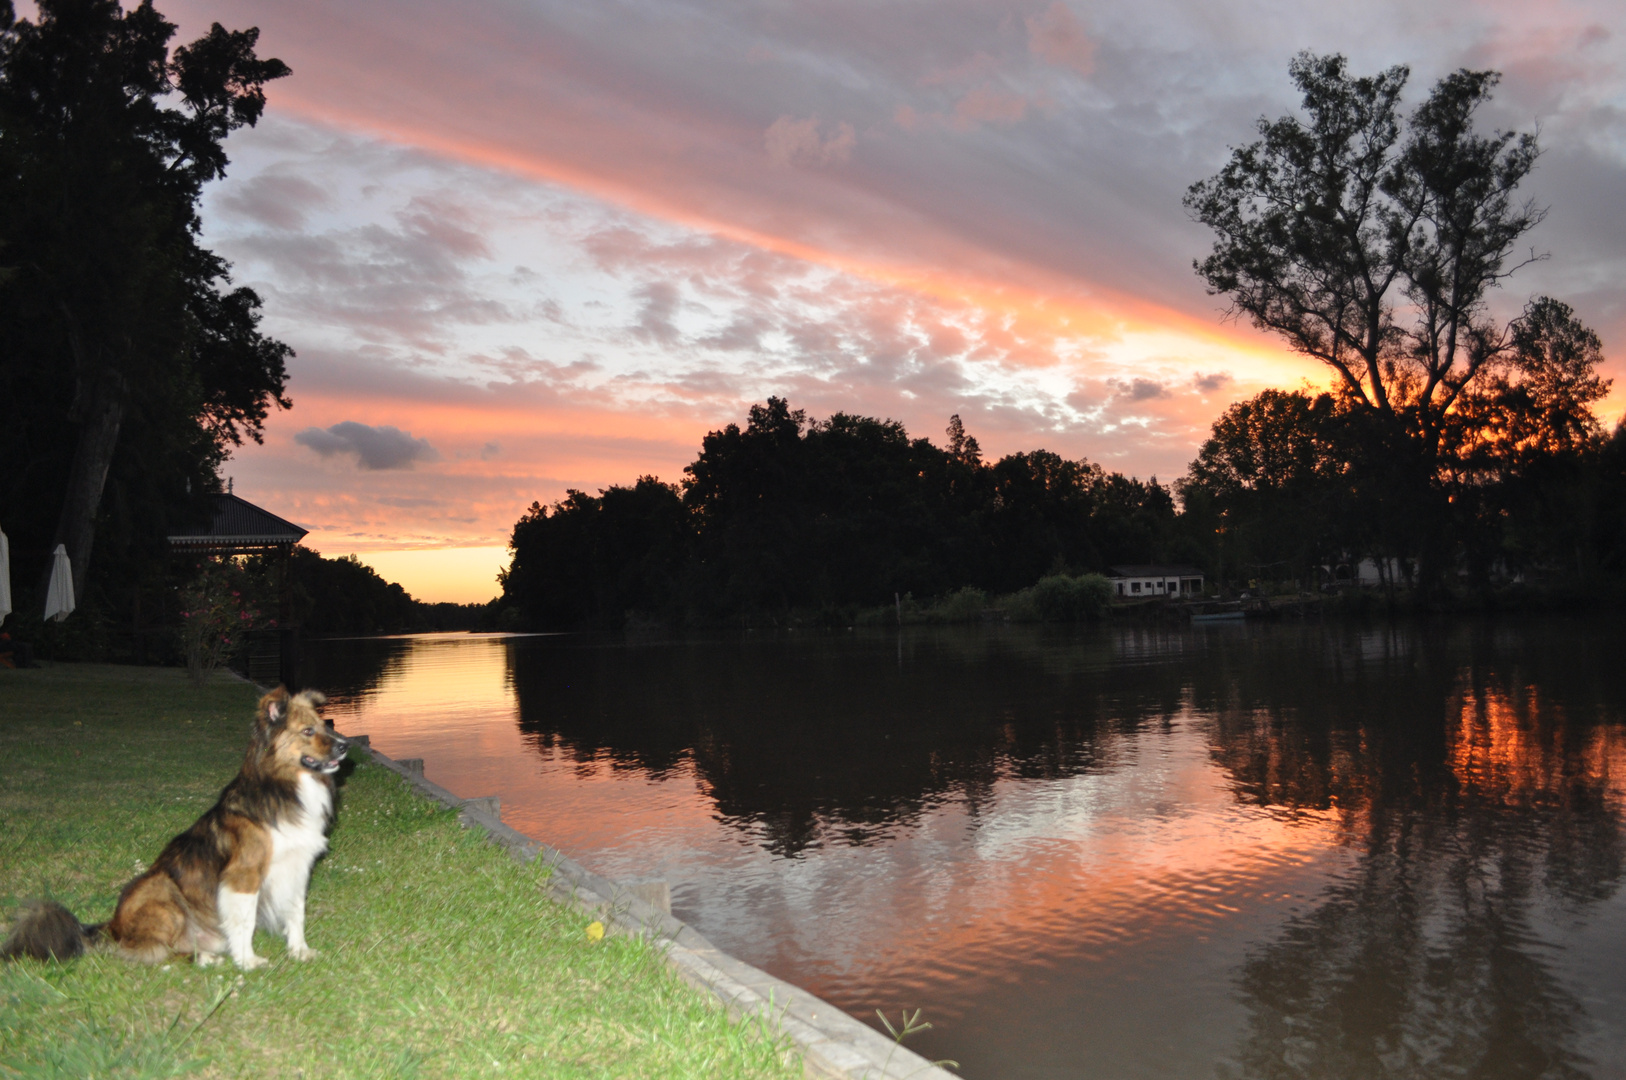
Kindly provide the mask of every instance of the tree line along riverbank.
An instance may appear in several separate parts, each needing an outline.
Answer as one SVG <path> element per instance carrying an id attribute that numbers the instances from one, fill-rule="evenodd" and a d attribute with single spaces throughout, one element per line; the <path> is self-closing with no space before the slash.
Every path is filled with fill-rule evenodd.
<path id="1" fill-rule="evenodd" d="M 852 624 L 871 612 L 880 621 L 906 597 L 949 621 L 967 621 L 992 610 L 1017 619 L 1062 620 L 1101 615 L 1103 602 L 1034 605 L 1027 601 L 1120 564 L 1179 563 L 1201 568 L 1214 594 L 1353 592 L 1361 561 L 1385 567 L 1383 587 L 1329 604 L 1336 610 L 1540 608 L 1616 604 L 1626 592 L 1626 430 L 1606 435 L 1585 406 L 1569 440 L 1509 447 L 1491 472 L 1484 446 L 1474 451 L 1481 470 L 1441 474 L 1439 466 L 1387 456 L 1383 425 L 1330 394 L 1267 391 L 1226 410 L 1185 475 L 1170 484 L 1138 479 L 1040 449 L 988 460 L 955 416 L 942 446 L 911 436 L 899 422 L 841 413 L 816 421 L 778 397 L 751 408 L 745 424 L 710 432 L 678 485 L 649 477 L 533 507 L 515 524 L 496 624 L 515 629 L 617 628 L 625 625 Z"/>

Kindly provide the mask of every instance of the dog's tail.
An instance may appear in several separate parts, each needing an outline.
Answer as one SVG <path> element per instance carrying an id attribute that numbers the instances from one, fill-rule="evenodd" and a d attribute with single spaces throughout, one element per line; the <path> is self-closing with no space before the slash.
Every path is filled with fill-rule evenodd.
<path id="1" fill-rule="evenodd" d="M 66 960 L 82 955 L 87 946 L 100 938 L 104 926 L 82 924 L 65 906 L 53 901 L 30 904 L 20 913 L 16 923 L 0 949 L 0 961 L 28 957 L 40 960 Z"/>

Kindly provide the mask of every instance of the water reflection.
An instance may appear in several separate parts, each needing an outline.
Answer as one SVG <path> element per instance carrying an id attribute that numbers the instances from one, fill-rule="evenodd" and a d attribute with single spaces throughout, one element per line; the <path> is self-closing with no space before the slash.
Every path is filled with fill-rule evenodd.
<path id="1" fill-rule="evenodd" d="M 1215 754 L 1235 779 L 1237 797 L 1265 808 L 1338 807 L 1345 842 L 1362 854 L 1358 866 L 1334 879 L 1314 911 L 1291 919 L 1277 939 L 1249 956 L 1238 983 L 1252 1015 L 1230 1073 L 1249 1077 L 1576 1076 L 1620 1074 L 1620 1031 L 1600 1038 L 1582 1000 L 1589 988 L 1572 985 L 1552 920 L 1585 920 L 1588 906 L 1614 897 L 1621 877 L 1623 845 L 1618 780 L 1626 760 L 1619 723 L 1598 723 L 1600 712 L 1620 716 L 1587 660 L 1608 664 L 1607 656 L 1572 658 L 1561 673 L 1529 642 L 1512 658 L 1474 641 L 1477 663 L 1455 664 L 1449 649 L 1369 649 L 1335 700 L 1287 680 L 1268 703 L 1216 707 Z"/>
<path id="2" fill-rule="evenodd" d="M 998 630 L 617 646 L 566 639 L 472 640 L 466 636 L 333 645 L 325 654 L 338 704 L 389 753 L 429 758 L 432 777 L 465 794 L 501 794 L 506 818 L 611 875 L 661 874 L 673 881 L 677 910 L 721 945 L 868 1018 L 872 1009 L 924 1005 L 937 1026 L 919 1049 L 961 1060 L 971 1077 L 1175 1076 L 1281 1077 L 1626 1076 L 1626 989 L 1616 959 L 1626 935 L 1622 896 L 1622 681 L 1616 628 L 1551 622 L 1529 630 L 1470 626 L 1360 630 L 1292 627 L 1075 634 Z"/>
<path id="3" fill-rule="evenodd" d="M 954 635 L 908 640 L 904 667 L 874 642 L 840 638 L 678 646 L 632 651 L 613 647 L 510 650 L 508 676 L 517 695 L 520 727 L 543 749 L 561 748 L 581 763 L 602 761 L 662 777 L 680 764 L 691 765 L 722 819 L 749 828 L 775 854 L 792 857 L 828 842 L 865 845 L 951 801 L 960 801 L 974 817 L 1000 778 L 1053 779 L 1111 766 L 1116 751 L 1111 737 L 1179 712 L 1180 689 L 1155 676 L 1127 677 L 1136 668 L 1112 668 L 1110 642 L 1058 642 L 1054 648 L 997 636 Z M 1102 699 L 1093 677 L 1106 673 L 1119 685 L 1112 699 Z"/>

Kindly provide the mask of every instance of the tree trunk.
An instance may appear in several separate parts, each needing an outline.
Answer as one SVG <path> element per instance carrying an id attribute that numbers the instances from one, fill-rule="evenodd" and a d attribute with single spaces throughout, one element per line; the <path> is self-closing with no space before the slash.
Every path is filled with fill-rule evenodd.
<path id="1" fill-rule="evenodd" d="M 79 436 L 55 535 L 55 543 L 65 545 L 71 564 L 74 595 L 77 603 L 83 603 L 99 505 L 122 424 L 124 403 L 112 376 L 102 379 L 80 423 Z M 44 597 L 48 587 L 52 564 L 48 561 L 41 578 L 39 594 Z"/>

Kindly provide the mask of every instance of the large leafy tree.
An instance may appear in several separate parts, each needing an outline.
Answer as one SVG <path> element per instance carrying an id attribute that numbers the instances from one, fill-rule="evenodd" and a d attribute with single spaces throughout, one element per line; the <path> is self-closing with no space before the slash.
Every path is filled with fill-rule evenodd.
<path id="1" fill-rule="evenodd" d="M 763 611 L 889 600 L 894 592 L 929 591 L 936 582 L 942 547 L 965 559 L 961 535 L 942 525 L 956 463 L 924 440 L 912 440 L 898 422 L 840 413 L 816 422 L 778 397 L 751 408 L 745 428 L 732 424 L 706 435 L 698 458 L 685 469 L 684 501 L 693 516 L 697 537 L 695 579 L 697 605 Z M 979 452 L 962 431 L 962 459 Z"/>
<path id="2" fill-rule="evenodd" d="M 0 0 L 0 414 L 8 469 L 0 487 L 0 504 L 21 554 L 39 559 L 57 542 L 67 545 L 82 596 L 99 526 L 126 542 L 132 529 L 162 537 L 165 509 L 178 506 L 186 489 L 211 486 L 222 458 L 245 437 L 257 440 L 269 408 L 290 405 L 284 395 L 288 347 L 259 333 L 260 300 L 250 289 L 230 287 L 227 263 L 200 245 L 197 206 L 204 186 L 226 172 L 225 139 L 232 130 L 255 123 L 265 108 L 264 84 L 289 73 L 281 61 L 256 57 L 257 30 L 227 31 L 218 24 L 196 42 L 170 50 L 174 29 L 147 0 L 126 12 L 115 0 L 39 0 L 37 21 L 18 20 L 11 0 Z M 105 499 L 110 476 L 125 485 L 111 512 Z"/>
<path id="3" fill-rule="evenodd" d="M 1200 504 L 1213 515 L 1218 577 L 1224 567 L 1243 578 L 1313 579 L 1316 566 L 1341 560 L 1361 498 L 1348 477 L 1346 419 L 1332 395 L 1266 390 L 1253 398 L 1232 404 L 1214 423 L 1186 478 L 1176 484 L 1189 511 Z"/>
<path id="4" fill-rule="evenodd" d="M 1538 255 L 1520 245 L 1545 212 L 1516 191 L 1539 157 L 1536 139 L 1529 133 L 1477 131 L 1473 118 L 1499 82 L 1495 72 L 1460 70 L 1441 79 L 1408 115 L 1400 104 L 1410 71 L 1401 65 L 1369 77 L 1352 76 L 1343 57 L 1302 53 L 1289 66 L 1302 97 L 1304 115 L 1259 120 L 1259 140 L 1236 150 L 1219 174 L 1191 186 L 1184 200 L 1190 213 L 1217 233 L 1212 253 L 1194 265 L 1213 293 L 1229 297 L 1233 313 L 1284 337 L 1295 349 L 1328 365 L 1363 437 L 1354 457 L 1366 476 L 1394 491 L 1397 513 L 1384 530 L 1390 554 L 1422 553 L 1437 571 L 1448 521 L 1447 497 L 1458 478 L 1453 451 L 1499 438 L 1530 446 L 1565 439 L 1589 423 L 1580 416 L 1597 397 L 1595 338 L 1566 306 L 1543 296 L 1510 321 L 1495 317 L 1490 292 Z M 1521 408 L 1518 431 L 1474 433 L 1464 423 L 1498 425 L 1501 412 L 1484 408 L 1492 399 Z M 1528 427 L 1551 422 L 1559 426 L 1544 434 Z"/>
<path id="5" fill-rule="evenodd" d="M 514 527 L 510 545 L 513 555 L 510 566 L 498 575 L 505 595 L 534 625 L 551 628 L 588 626 L 617 627 L 633 612 L 659 612 L 675 606 L 683 565 L 692 543 L 692 530 L 678 490 L 652 476 L 643 476 L 632 487 L 613 486 L 594 496 L 575 489 L 549 508 L 535 502 Z"/>
<path id="6" fill-rule="evenodd" d="M 1505 323 L 1493 318 L 1487 294 L 1537 255 L 1521 253 L 1520 242 L 1545 212 L 1515 192 L 1538 160 L 1537 140 L 1529 133 L 1475 131 L 1474 116 L 1499 82 L 1495 72 L 1462 70 L 1442 78 L 1418 107 L 1404 117 L 1399 102 L 1410 72 L 1401 65 L 1367 78 L 1349 75 L 1345 57 L 1303 54 L 1289 65 L 1307 116 L 1259 121 L 1260 140 L 1236 150 L 1221 172 L 1190 187 L 1184 201 L 1191 214 L 1218 234 L 1212 253 L 1194 265 L 1213 293 L 1229 296 L 1234 310 L 1332 368 L 1343 391 L 1364 407 L 1398 418 L 1428 440 L 1437 440 L 1452 406 L 1487 373 L 1522 350 L 1521 339 L 1554 308 L 1536 300 L 1522 317 Z"/>

